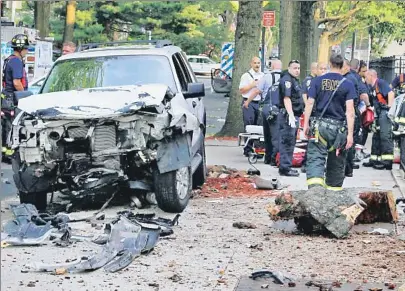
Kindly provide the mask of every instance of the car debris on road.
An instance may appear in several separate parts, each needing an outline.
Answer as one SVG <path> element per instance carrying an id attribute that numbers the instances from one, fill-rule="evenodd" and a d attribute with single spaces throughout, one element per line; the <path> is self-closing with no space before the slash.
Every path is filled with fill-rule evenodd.
<path id="1" fill-rule="evenodd" d="M 94 220 L 100 221 L 105 219 L 105 215 L 93 216 L 89 219 L 71 220 L 67 214 L 59 213 L 53 216 L 41 213 L 32 204 L 21 204 L 11 207 L 15 219 L 4 224 L 1 240 L 2 247 L 17 246 L 28 246 L 46 244 L 52 237 L 55 245 L 61 247 L 67 247 L 74 241 L 85 241 L 103 246 L 100 251 L 91 256 L 81 258 L 61 264 L 49 264 L 37 262 L 27 263 L 21 272 L 52 272 L 56 274 L 74 273 L 94 270 L 104 267 L 105 272 L 116 272 L 128 266 L 136 257 L 151 252 L 158 242 L 159 238 L 173 234 L 173 226 L 178 224 L 179 214 L 172 220 L 157 217 L 153 214 L 135 214 L 130 211 L 121 211 L 117 213 L 117 217 L 104 225 L 104 233 L 92 236 L 75 236 L 68 224 L 80 221 L 86 221 L 90 222 Z"/>

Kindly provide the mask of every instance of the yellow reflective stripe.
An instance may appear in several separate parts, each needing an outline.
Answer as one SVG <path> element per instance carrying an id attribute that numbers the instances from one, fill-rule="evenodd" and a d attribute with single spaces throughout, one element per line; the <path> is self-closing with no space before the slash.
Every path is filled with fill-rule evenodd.
<path id="1" fill-rule="evenodd" d="M 15 151 L 11 149 L 7 149 L 5 152 L 6 155 L 12 155 L 14 152 Z"/>
<path id="2" fill-rule="evenodd" d="M 324 143 L 325 147 L 327 145 L 327 141 L 319 134 L 319 136 L 318 136 L 320 141 L 321 141 L 323 145 Z"/>
<path id="3" fill-rule="evenodd" d="M 326 185 L 326 189 L 333 191 L 339 191 L 343 190 L 343 187 L 335 187 Z"/>
<path id="4" fill-rule="evenodd" d="M 382 155 L 381 158 L 383 160 L 393 160 L 394 159 L 394 155 L 388 154 L 384 155 Z"/>
<path id="5" fill-rule="evenodd" d="M 7 150 L 7 148 L 6 147 L 2 147 L 2 152 L 6 152 Z"/>
<path id="6" fill-rule="evenodd" d="M 405 117 L 403 117 L 397 118 L 399 117 L 395 118 L 395 122 L 405 123 Z"/>
<path id="7" fill-rule="evenodd" d="M 378 156 L 376 155 L 371 155 L 370 158 L 370 160 L 378 160 Z"/>
<path id="8" fill-rule="evenodd" d="M 307 184 L 310 185 L 319 185 L 323 186 L 325 185 L 324 180 L 324 178 L 315 178 L 317 177 L 313 178 L 307 179 Z"/>

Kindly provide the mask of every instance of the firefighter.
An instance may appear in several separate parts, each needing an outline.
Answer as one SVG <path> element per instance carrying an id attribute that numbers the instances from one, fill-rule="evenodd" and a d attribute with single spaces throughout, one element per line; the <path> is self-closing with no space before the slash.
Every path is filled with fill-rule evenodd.
<path id="1" fill-rule="evenodd" d="M 353 59 L 351 63 L 345 58 L 344 63 L 342 70 L 343 75 L 350 81 L 352 82 L 355 88 L 356 92 L 356 96 L 353 101 L 354 103 L 355 114 L 354 133 L 354 143 L 353 147 L 348 150 L 345 171 L 346 177 L 353 177 L 353 169 L 359 169 L 359 165 L 355 164 L 354 160 L 355 158 L 355 143 L 360 144 L 361 142 L 360 130 L 361 126 L 361 115 L 358 107 L 360 103 L 360 100 L 365 100 L 366 106 L 370 106 L 368 99 L 367 89 L 361 79 L 360 75 L 358 75 L 357 71 L 353 70 Z"/>
<path id="2" fill-rule="evenodd" d="M 398 113 L 396 117 L 395 116 L 396 129 L 394 132 L 395 135 L 403 134 L 405 130 L 405 98 L 399 97 L 398 101 L 399 110 L 397 110 Z M 405 94 L 405 73 L 403 73 L 394 78 L 390 85 L 390 86 L 394 91 L 397 97 L 400 95 Z"/>
<path id="3" fill-rule="evenodd" d="M 265 158 L 264 163 L 272 166 L 276 166 L 276 155 L 279 151 L 279 138 L 277 117 L 279 104 L 279 91 L 278 86 L 281 73 L 282 64 L 280 60 L 272 60 L 271 65 L 272 71 L 262 77 L 257 86 L 250 94 L 246 102 L 247 106 L 257 95 L 261 94 L 264 98 L 262 108 L 263 131 L 265 146 Z"/>
<path id="4" fill-rule="evenodd" d="M 302 94 L 302 89 L 298 79 L 300 72 L 300 63 L 296 60 L 291 60 L 288 65 L 288 72 L 282 76 L 279 82 L 280 112 L 278 115 L 278 119 L 280 134 L 280 147 L 279 145 L 280 157 L 279 174 L 283 176 L 292 176 L 296 177 L 299 176 L 299 172 L 292 168 L 292 161 L 296 140 L 298 121 L 304 110 L 304 102 Z"/>
<path id="5" fill-rule="evenodd" d="M 394 102 L 395 95 L 389 85 L 385 80 L 379 79 L 376 70 L 371 69 L 366 72 L 366 81 L 372 88 L 373 103 L 376 117 L 374 128 L 374 132 L 372 140 L 372 145 L 371 154 L 369 162 L 362 164 L 366 167 L 373 167 L 374 169 L 385 170 L 383 169 L 391 170 L 394 157 L 393 153 L 394 149 L 392 131 L 392 123 L 388 113 Z"/>
<path id="6" fill-rule="evenodd" d="M 335 54 L 330 57 L 330 72 L 316 78 L 310 88 L 308 96 L 308 101 L 305 110 L 304 132 L 308 135 L 309 131 L 309 118 L 316 103 L 315 116 L 315 122 L 312 127 L 311 134 L 315 138 L 311 138 L 308 144 L 307 165 L 307 179 L 308 187 L 322 186 L 332 190 L 340 190 L 343 184 L 345 176 L 345 170 L 346 150 L 350 148 L 353 144 L 354 116 L 354 100 L 356 97 L 356 92 L 353 83 L 343 77 L 341 71 L 344 61 L 343 57 L 339 54 Z M 326 176 L 325 173 L 325 163 L 326 165 Z"/>
<path id="7" fill-rule="evenodd" d="M 29 45 L 28 37 L 23 34 L 16 34 L 11 41 L 11 46 L 14 50 L 13 54 L 4 60 L 3 69 L 3 87 L 1 95 L 2 107 L 2 154 L 7 157 L 12 155 L 13 151 L 6 146 L 7 137 L 11 127 L 13 116 L 9 113 L 14 112 L 14 108 L 18 105 L 18 101 L 14 93 L 16 91 L 23 91 L 27 90 L 28 84 L 25 68 L 25 65 L 23 60 L 28 51 Z"/>

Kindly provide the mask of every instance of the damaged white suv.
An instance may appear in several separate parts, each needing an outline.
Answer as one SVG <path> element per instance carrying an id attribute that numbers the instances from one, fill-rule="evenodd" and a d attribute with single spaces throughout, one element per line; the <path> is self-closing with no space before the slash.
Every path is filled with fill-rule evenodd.
<path id="1" fill-rule="evenodd" d="M 13 162 L 14 180 L 19 193 L 21 203 L 31 203 L 42 209 L 46 207 L 48 193 L 57 190 L 74 198 L 96 199 L 98 195 L 110 196 L 119 189 L 153 191 L 159 207 L 166 212 L 182 212 L 187 205 L 193 188 L 201 186 L 206 177 L 205 149 L 204 145 L 206 117 L 205 110 L 201 97 L 205 96 L 204 84 L 198 83 L 184 52 L 167 41 L 147 41 L 146 46 L 143 42 L 95 44 L 87 45 L 86 49 L 61 57 L 56 61 L 37 95 L 32 95 L 28 92 L 19 92 L 19 108 L 21 112 L 14 121 L 9 143 L 15 151 Z"/>

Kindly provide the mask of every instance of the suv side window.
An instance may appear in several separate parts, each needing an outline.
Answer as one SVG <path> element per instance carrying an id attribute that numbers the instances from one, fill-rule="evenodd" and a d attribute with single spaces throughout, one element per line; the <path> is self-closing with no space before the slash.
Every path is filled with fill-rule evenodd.
<path id="1" fill-rule="evenodd" d="M 182 88 L 183 91 L 187 91 L 188 86 L 188 83 L 192 83 L 192 78 L 189 71 L 187 66 L 183 59 L 181 54 L 177 53 L 173 55 L 173 61 L 175 66 L 178 77 L 181 84 Z"/>

